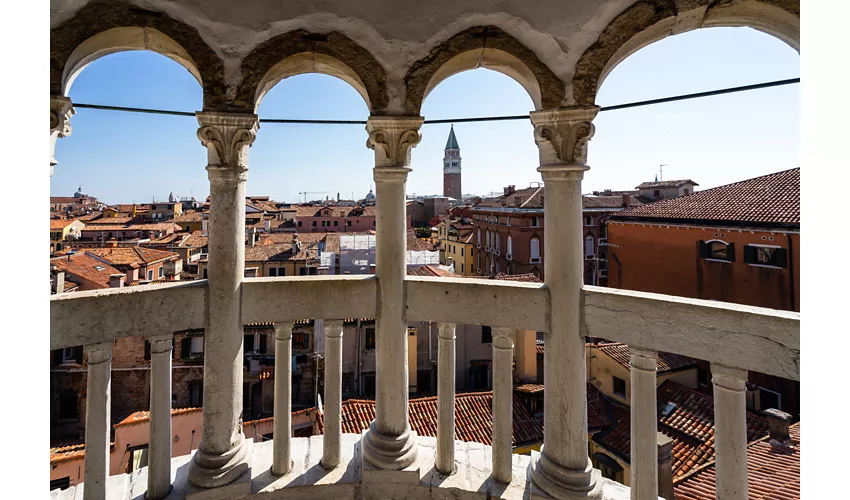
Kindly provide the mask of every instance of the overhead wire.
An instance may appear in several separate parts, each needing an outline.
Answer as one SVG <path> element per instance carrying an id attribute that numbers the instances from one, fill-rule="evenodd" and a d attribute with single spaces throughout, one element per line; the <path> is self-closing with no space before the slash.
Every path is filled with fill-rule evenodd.
<path id="1" fill-rule="evenodd" d="M 653 99 L 600 107 L 600 112 L 612 111 L 645 106 L 714 96 L 781 86 L 800 83 L 800 78 L 794 78 L 741 86 Z M 111 111 L 143 113 L 178 116 L 194 117 L 196 112 L 119 106 L 83 103 L 73 103 L 74 108 Z M 362 120 L 288 119 L 284 118 L 260 118 L 259 123 L 280 124 L 317 124 L 340 125 L 365 125 L 368 121 Z M 531 115 L 520 115 L 475 117 L 424 120 L 424 125 L 433 124 L 458 123 L 521 120 L 529 120 Z"/>

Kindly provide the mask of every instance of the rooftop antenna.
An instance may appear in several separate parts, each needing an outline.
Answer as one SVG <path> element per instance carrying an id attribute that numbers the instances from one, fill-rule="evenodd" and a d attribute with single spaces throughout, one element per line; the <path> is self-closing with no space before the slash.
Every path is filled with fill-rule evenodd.
<path id="1" fill-rule="evenodd" d="M 668 166 L 668 164 L 663 164 L 659 165 L 659 180 L 662 181 L 663 181 L 663 167 Z"/>

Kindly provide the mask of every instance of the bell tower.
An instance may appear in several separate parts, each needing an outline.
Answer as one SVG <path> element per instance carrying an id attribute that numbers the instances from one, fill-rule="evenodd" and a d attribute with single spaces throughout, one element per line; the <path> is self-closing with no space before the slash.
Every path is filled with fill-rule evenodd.
<path id="1" fill-rule="evenodd" d="M 452 125 L 445 149 L 443 163 L 444 184 L 443 195 L 460 201 L 462 197 L 461 174 L 461 162 L 460 149 Z"/>

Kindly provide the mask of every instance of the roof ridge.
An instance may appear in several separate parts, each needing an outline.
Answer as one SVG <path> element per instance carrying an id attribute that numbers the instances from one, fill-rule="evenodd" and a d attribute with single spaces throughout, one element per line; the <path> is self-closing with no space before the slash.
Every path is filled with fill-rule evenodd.
<path id="1" fill-rule="evenodd" d="M 539 186 L 535 192 L 530 196 L 528 197 L 526 201 L 521 204 L 519 208 L 524 208 L 526 204 L 528 204 L 537 194 L 539 192 L 543 189 L 544 186 Z"/>

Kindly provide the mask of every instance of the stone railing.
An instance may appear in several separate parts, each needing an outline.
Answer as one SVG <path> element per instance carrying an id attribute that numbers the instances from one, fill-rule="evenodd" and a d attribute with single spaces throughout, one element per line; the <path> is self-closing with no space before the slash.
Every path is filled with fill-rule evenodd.
<path id="1" fill-rule="evenodd" d="M 718 495 L 728 498 L 747 498 L 746 447 L 744 385 L 748 369 L 799 381 L 799 314 L 725 303 L 587 286 L 583 288 L 583 334 L 628 343 L 632 349 L 631 498 L 657 498 L 655 352 L 672 352 L 710 361 L 714 377 Z M 105 498 L 108 469 L 112 340 L 143 335 L 151 341 L 151 432 L 146 497 L 163 499 L 171 489 L 171 332 L 204 327 L 209 294 L 206 280 L 58 295 L 51 297 L 51 349 L 83 345 L 88 355 L 86 414 L 85 498 Z M 490 468 L 492 480 L 509 484 L 518 482 L 515 460 L 511 455 L 512 403 L 512 333 L 515 328 L 546 332 L 546 380 L 568 382 L 575 372 L 559 372 L 551 323 L 551 292 L 548 285 L 487 280 L 407 277 L 401 291 L 407 321 L 438 321 L 438 428 L 433 466 L 442 474 L 451 474 L 456 467 L 454 432 L 455 324 L 485 324 L 493 327 L 493 436 Z M 340 465 L 343 456 L 341 426 L 342 317 L 378 317 L 378 280 L 373 276 L 318 276 L 245 279 L 241 286 L 241 322 L 275 322 L 276 342 L 274 405 L 275 421 L 271 475 L 286 475 L 294 464 L 290 433 L 292 322 L 306 318 L 325 319 L 326 341 L 324 424 L 321 465 L 328 470 Z M 575 390 L 564 401 L 560 392 L 546 388 L 545 406 L 558 406 L 580 401 L 584 413 L 585 383 L 583 367 Z M 401 481 L 417 463 L 413 461 L 395 469 L 377 461 L 373 467 Z M 552 438 L 565 431 L 562 418 L 546 418 L 544 451 Z M 531 476 L 540 487 L 534 494 L 562 498 L 542 470 L 543 480 Z M 566 441 L 586 455 L 586 431 L 570 438 Z M 531 469 L 548 467 L 545 456 L 533 454 Z M 379 363 L 399 363 L 399 355 L 380 358 Z M 216 382 L 205 372 L 205 384 L 215 388 Z M 376 400 L 376 415 L 386 400 Z M 602 481 L 597 478 L 590 486 L 598 490 Z"/>

